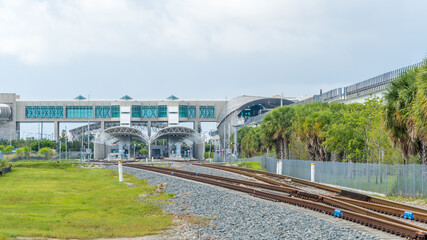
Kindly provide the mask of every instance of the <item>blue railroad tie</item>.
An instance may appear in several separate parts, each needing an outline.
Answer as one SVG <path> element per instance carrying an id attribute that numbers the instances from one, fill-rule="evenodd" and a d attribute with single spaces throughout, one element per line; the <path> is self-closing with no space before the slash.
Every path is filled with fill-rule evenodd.
<path id="1" fill-rule="evenodd" d="M 338 217 L 342 217 L 343 215 L 341 210 L 337 209 L 335 209 L 334 213 L 333 211 L 333 216 Z"/>
<path id="2" fill-rule="evenodd" d="M 171 175 L 174 175 L 174 172 L 171 172 Z"/>
<path id="3" fill-rule="evenodd" d="M 403 218 L 413 220 L 414 218 L 414 214 L 410 211 L 405 211 L 403 215 L 402 216 Z"/>
<path id="4" fill-rule="evenodd" d="M 197 176 L 200 174 L 196 173 Z"/>

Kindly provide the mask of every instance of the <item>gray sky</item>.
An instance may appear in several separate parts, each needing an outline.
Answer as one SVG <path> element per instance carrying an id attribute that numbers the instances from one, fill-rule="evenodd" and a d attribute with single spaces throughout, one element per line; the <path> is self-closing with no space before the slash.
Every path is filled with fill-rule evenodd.
<path id="1" fill-rule="evenodd" d="M 285 96 L 297 97 L 351 84 L 391 70 L 418 62 L 427 56 L 427 0 L 390 1 L 314 0 L 176 0 L 118 1 L 106 0 L 40 1 L 0 0 L 0 92 L 16 92 L 24 99 L 64 99 L 90 94 L 91 98 L 118 98 L 126 94 L 138 99 L 161 99 L 173 94 L 183 99 L 206 98 L 220 99 L 246 95 L 272 96 L 284 92 Z"/>

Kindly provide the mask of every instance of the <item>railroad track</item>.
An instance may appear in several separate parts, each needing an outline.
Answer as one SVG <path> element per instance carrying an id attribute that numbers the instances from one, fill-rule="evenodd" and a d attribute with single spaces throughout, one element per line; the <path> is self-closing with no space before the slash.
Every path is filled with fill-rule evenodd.
<path id="1" fill-rule="evenodd" d="M 114 163 L 114 164 L 118 162 L 127 163 L 136 163 L 142 161 L 142 162 L 146 160 L 143 159 L 139 159 L 135 160 L 114 160 L 110 161 L 106 160 L 92 160 L 89 162 L 98 163 Z M 168 162 L 185 163 L 199 163 L 204 161 L 196 160 L 180 160 L 162 159 L 154 159 L 158 162 Z M 150 159 L 150 163 L 152 163 L 151 161 Z"/>
<path id="2" fill-rule="evenodd" d="M 255 178 L 262 181 L 278 185 L 287 185 L 281 182 L 263 176 L 266 176 L 298 183 L 299 184 L 321 189 L 326 190 L 339 195 L 340 196 L 330 195 L 331 198 L 339 200 L 368 209 L 378 212 L 401 217 L 405 211 L 411 211 L 414 215 L 414 220 L 427 223 L 427 210 L 422 208 L 391 201 L 350 191 L 343 190 L 330 186 L 301 179 L 275 174 L 263 171 L 226 166 L 207 164 L 193 164 L 195 165 L 223 170 Z M 295 187 L 300 190 L 303 189 Z"/>
<path id="3" fill-rule="evenodd" d="M 110 160 L 112 161 L 104 160 L 92 160 L 89 162 L 94 163 L 101 163 L 116 164 L 118 162 L 127 163 L 138 162 L 135 160 Z"/>
<path id="4" fill-rule="evenodd" d="M 146 170 L 205 183 L 222 187 L 246 193 L 266 199 L 288 203 L 332 215 L 336 212 L 337 208 L 341 211 L 343 219 L 355 222 L 394 234 L 400 236 L 415 239 L 427 239 L 427 229 L 413 224 L 409 223 L 351 204 L 329 197 L 310 193 L 296 189 L 293 187 L 288 187 L 262 183 L 223 177 L 180 170 L 161 167 L 157 167 L 135 164 L 126 164 L 123 166 Z"/>

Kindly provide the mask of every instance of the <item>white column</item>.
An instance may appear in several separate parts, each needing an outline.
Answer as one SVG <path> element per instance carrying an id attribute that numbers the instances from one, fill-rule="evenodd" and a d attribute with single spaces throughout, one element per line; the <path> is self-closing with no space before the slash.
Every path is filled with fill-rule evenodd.
<path id="1" fill-rule="evenodd" d="M 282 173 L 283 162 L 281 161 L 280 161 L 276 164 L 278 164 L 277 167 L 277 174 L 281 175 Z"/>
<path id="2" fill-rule="evenodd" d="M 315 163 L 311 163 L 311 182 L 315 182 Z"/>
<path id="3" fill-rule="evenodd" d="M 123 174 L 122 163 L 120 162 L 118 162 L 118 166 L 119 178 L 119 182 L 122 182 L 123 180 Z"/>

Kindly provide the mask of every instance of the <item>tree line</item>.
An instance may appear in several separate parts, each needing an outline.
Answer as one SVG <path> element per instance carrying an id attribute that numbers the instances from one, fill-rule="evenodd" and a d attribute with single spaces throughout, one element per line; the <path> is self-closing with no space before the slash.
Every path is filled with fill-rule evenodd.
<path id="1" fill-rule="evenodd" d="M 238 147 L 241 157 L 251 157 L 272 152 L 280 159 L 304 159 L 320 161 L 342 161 L 380 163 L 418 163 L 427 164 L 427 61 L 425 64 L 405 72 L 391 82 L 383 98 L 371 97 L 363 103 L 346 104 L 342 103 L 326 103 L 316 102 L 308 104 L 285 106 L 274 109 L 265 115 L 260 125 L 256 127 L 243 127 L 238 130 Z M 233 141 L 234 135 L 229 139 Z"/>

